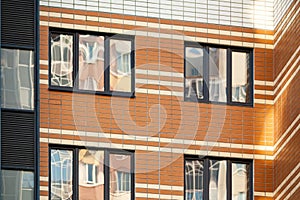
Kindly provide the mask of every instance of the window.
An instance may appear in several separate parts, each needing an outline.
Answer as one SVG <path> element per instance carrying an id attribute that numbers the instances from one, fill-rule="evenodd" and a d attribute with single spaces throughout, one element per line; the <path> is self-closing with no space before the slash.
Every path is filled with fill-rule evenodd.
<path id="1" fill-rule="evenodd" d="M 1 103 L 1 107 L 6 108 L 33 110 L 34 108 L 34 55 L 33 51 L 28 50 L 12 49 L 1 48 L 1 79 L 2 85 L 1 90 L 2 94 Z"/>
<path id="2" fill-rule="evenodd" d="M 236 105 L 253 105 L 253 59 L 252 50 L 248 49 L 238 49 L 227 47 L 205 45 L 201 45 L 197 43 L 187 42 L 185 44 L 185 85 L 184 96 L 186 101 L 201 102 L 205 102 L 224 103 Z"/>
<path id="3" fill-rule="evenodd" d="M 234 160 L 211 158 L 207 158 L 199 159 L 187 156 L 185 158 L 185 200 L 232 200 L 252 200 L 252 180 L 251 176 L 252 172 L 252 162 L 248 160 Z"/>
<path id="4" fill-rule="evenodd" d="M 50 31 L 50 61 L 49 82 L 50 88 L 86 92 L 90 91 L 97 94 L 101 94 L 133 96 L 134 90 L 134 60 L 133 45 L 134 37 L 122 35 L 113 36 L 96 33 L 57 31 Z"/>
<path id="5" fill-rule="evenodd" d="M 73 148 L 59 148 L 53 147 L 51 150 L 51 167 L 50 171 L 51 177 L 51 189 L 50 196 L 52 200 L 61 199 L 93 199 L 97 200 L 108 199 L 115 199 L 130 200 L 134 199 L 133 184 L 134 184 L 133 167 L 134 163 L 133 158 L 133 153 L 125 151 L 107 150 L 96 150 Z"/>
<path id="6" fill-rule="evenodd" d="M 29 171 L 8 170 L 2 170 L 2 179 L 1 186 L 2 184 L 1 191 L 1 199 L 9 199 L 28 200 L 33 200 L 34 198 L 34 173 Z"/>

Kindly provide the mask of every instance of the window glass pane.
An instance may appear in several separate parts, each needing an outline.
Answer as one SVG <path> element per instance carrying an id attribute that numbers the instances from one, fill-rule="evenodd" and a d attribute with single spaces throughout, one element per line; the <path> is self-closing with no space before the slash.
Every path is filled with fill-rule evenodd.
<path id="1" fill-rule="evenodd" d="M 132 49 L 131 48 L 131 41 L 130 41 L 111 39 L 110 42 L 110 90 L 113 91 L 131 92 L 131 53 Z"/>
<path id="2" fill-rule="evenodd" d="M 83 35 L 79 35 L 79 89 L 91 90 L 96 91 L 104 91 L 104 37 L 102 36 Z"/>
<path id="3" fill-rule="evenodd" d="M 216 48 L 209 48 L 209 99 L 210 101 L 221 102 L 226 102 L 227 99 L 226 94 L 226 65 L 227 61 L 226 54 L 226 49 Z"/>
<path id="4" fill-rule="evenodd" d="M 54 200 L 71 200 L 72 198 L 73 192 L 72 188 L 73 184 L 72 170 L 73 168 L 72 164 L 73 158 L 73 152 L 68 150 L 64 150 L 52 149 L 51 152 L 51 199 Z"/>
<path id="5" fill-rule="evenodd" d="M 185 62 L 185 67 L 186 65 L 185 72 L 185 97 L 190 98 L 196 101 L 198 100 L 196 99 L 202 99 L 204 98 L 203 91 L 203 55 L 204 53 L 203 48 L 187 47 L 185 49 L 185 57 L 186 55 Z"/>
<path id="6" fill-rule="evenodd" d="M 115 154 L 110 154 L 110 161 L 109 159 L 110 167 L 110 199 L 115 199 L 130 200 L 131 198 L 131 156 L 129 155 Z"/>
<path id="7" fill-rule="evenodd" d="M 223 161 L 209 160 L 209 199 L 212 200 L 226 200 L 227 191 L 226 190 L 226 174 L 227 172 L 226 161 Z"/>
<path id="8" fill-rule="evenodd" d="M 23 109 L 32 110 L 34 106 L 34 55 L 33 51 L 13 49 L 9 49 L 1 48 L 1 79 L 2 85 L 1 89 L 2 95 L 2 107 L 7 108 Z"/>
<path id="9" fill-rule="evenodd" d="M 1 195 L 1 199 L 10 200 L 16 200 L 14 199 L 23 200 L 33 200 L 34 198 L 34 176 L 33 172 L 25 171 L 6 170 L 2 170 L 2 178 L 1 182 L 2 188 Z"/>
<path id="10" fill-rule="evenodd" d="M 99 200 L 103 200 L 104 198 L 104 151 L 95 151 L 83 149 L 82 148 L 79 152 L 79 167 L 78 165 L 79 173 L 79 199 Z"/>
<path id="11" fill-rule="evenodd" d="M 235 200 L 248 200 L 249 198 L 248 194 L 249 188 L 248 178 L 249 170 L 249 165 L 247 164 L 236 163 L 232 163 L 232 199 Z"/>
<path id="12" fill-rule="evenodd" d="M 249 79 L 250 74 L 249 70 L 250 62 L 250 57 L 249 53 L 241 52 L 232 52 L 232 101 L 234 102 L 249 103 L 250 101 L 250 94 L 249 96 L 250 91 L 250 87 L 249 83 L 250 77 Z"/>
<path id="13" fill-rule="evenodd" d="M 51 36 L 51 85 L 56 86 L 63 86 L 72 87 L 73 85 L 73 37 L 72 35 L 60 34 L 56 34 L 52 33 Z"/>
<path id="14" fill-rule="evenodd" d="M 187 160 L 185 163 L 185 199 L 188 200 L 202 200 L 203 198 L 203 161 L 193 160 L 195 161 Z"/>

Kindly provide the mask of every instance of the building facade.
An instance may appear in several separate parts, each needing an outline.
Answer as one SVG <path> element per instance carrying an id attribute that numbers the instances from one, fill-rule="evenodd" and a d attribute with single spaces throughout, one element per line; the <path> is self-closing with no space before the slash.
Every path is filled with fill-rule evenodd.
<path id="1" fill-rule="evenodd" d="M 13 1 L 1 0 L 1 155 L 2 199 L 78 199 L 83 200 L 180 199 L 192 200 L 213 199 L 233 199 L 237 200 L 256 199 L 300 199 L 300 158 L 297 154 L 300 140 L 299 129 L 299 74 L 300 40 L 298 35 L 300 2 L 296 0 L 250 0 L 238 1 L 218 0 L 194 1 L 118 1 L 43 0 L 30 2 L 23 0 Z M 12 14 L 24 13 L 24 17 Z"/>

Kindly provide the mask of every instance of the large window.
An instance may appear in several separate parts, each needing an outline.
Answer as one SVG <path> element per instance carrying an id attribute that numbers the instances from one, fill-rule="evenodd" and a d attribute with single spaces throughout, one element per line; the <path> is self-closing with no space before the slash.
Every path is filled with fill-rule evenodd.
<path id="1" fill-rule="evenodd" d="M 1 107 L 6 108 L 21 109 L 32 110 L 34 107 L 34 55 L 33 51 L 27 50 L 13 49 L 1 48 L 1 80 L 2 84 L 1 91 Z"/>
<path id="2" fill-rule="evenodd" d="M 248 49 L 239 49 L 227 47 L 205 45 L 201 45 L 197 43 L 187 42 L 185 44 L 185 87 L 184 96 L 186 101 L 203 102 L 212 102 L 232 104 L 249 105 L 253 105 L 253 61 L 252 50 Z"/>
<path id="3" fill-rule="evenodd" d="M 110 36 L 97 33 L 74 32 L 58 31 L 51 31 L 50 34 L 50 65 L 49 80 L 50 88 L 55 89 L 60 89 L 78 91 L 91 91 L 97 94 L 111 94 L 118 95 L 133 96 L 134 90 L 134 68 L 133 37 L 124 35 Z"/>
<path id="4" fill-rule="evenodd" d="M 2 173 L 1 188 L 1 199 L 14 200 L 12 199 L 25 200 L 33 200 L 34 198 L 34 173 L 29 171 L 11 170 L 4 170 L 4 169 L 0 172 Z"/>
<path id="5" fill-rule="evenodd" d="M 252 180 L 251 176 L 252 172 L 252 165 L 251 161 L 245 160 L 233 160 L 213 158 L 207 158 L 199 159 L 192 157 L 185 157 L 185 200 L 252 200 Z"/>
<path id="6" fill-rule="evenodd" d="M 59 148 L 53 147 L 51 150 L 51 167 L 50 171 L 51 177 L 51 189 L 50 196 L 52 200 L 65 199 L 65 200 L 78 199 L 103 200 L 105 199 L 115 200 L 119 199 L 126 200 L 130 200 L 134 199 L 134 182 L 133 167 L 134 163 L 133 158 L 133 153 L 125 151 L 107 150 L 95 150 L 72 148 Z"/>

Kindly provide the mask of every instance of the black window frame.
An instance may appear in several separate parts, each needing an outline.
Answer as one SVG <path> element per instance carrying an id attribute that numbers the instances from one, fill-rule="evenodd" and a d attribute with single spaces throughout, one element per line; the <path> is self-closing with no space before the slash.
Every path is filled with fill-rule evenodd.
<path id="1" fill-rule="evenodd" d="M 254 65 L 253 50 L 252 48 L 240 47 L 212 44 L 196 42 L 185 41 L 184 44 L 184 87 L 183 91 L 184 95 L 184 101 L 189 102 L 209 103 L 218 104 L 231 105 L 242 106 L 246 106 L 253 107 L 254 97 Z M 209 98 L 209 48 L 219 48 L 226 49 L 226 102 L 210 101 Z M 190 97 L 187 97 L 186 92 L 186 47 L 202 48 L 204 53 L 203 62 L 203 99 L 199 99 L 195 100 Z M 241 103 L 243 102 L 236 102 L 232 101 L 232 52 L 243 52 L 249 54 L 249 73 L 248 78 L 249 88 L 248 86 L 249 94 L 249 102 Z"/>
<path id="2" fill-rule="evenodd" d="M 72 188 L 73 192 L 72 199 L 75 200 L 79 200 L 79 168 L 78 164 L 79 158 L 79 151 L 83 149 L 97 151 L 104 151 L 104 171 L 103 169 L 104 176 L 104 180 L 103 199 L 110 200 L 110 172 L 109 159 L 110 161 L 109 155 L 113 154 L 128 155 L 131 157 L 130 165 L 131 173 L 130 171 L 131 177 L 130 191 L 131 193 L 131 200 L 135 200 L 135 152 L 131 150 L 115 149 L 106 148 L 90 147 L 89 148 L 82 146 L 61 145 L 55 144 L 49 144 L 48 153 L 48 190 L 49 191 L 48 195 L 48 199 L 51 200 L 51 150 L 55 149 L 58 150 L 65 150 L 72 151 L 73 160 L 72 161 L 72 179 L 73 183 Z"/>
<path id="3" fill-rule="evenodd" d="M 254 194 L 253 190 L 254 188 L 253 183 L 254 185 L 253 164 L 253 160 L 249 159 L 231 158 L 222 157 L 218 157 L 204 156 L 204 157 L 192 155 L 184 155 L 184 160 L 183 164 L 184 164 L 183 170 L 184 178 L 184 200 L 186 199 L 186 161 L 203 161 L 204 165 L 203 172 L 203 200 L 209 200 L 209 168 L 209 161 L 211 160 L 222 161 L 226 161 L 226 192 L 227 200 L 231 200 L 232 198 L 232 163 L 236 163 L 245 164 L 249 165 L 248 179 L 249 187 L 247 195 L 247 200 L 253 200 L 254 198 Z"/>
<path id="4" fill-rule="evenodd" d="M 48 89 L 51 90 L 71 92 L 91 94 L 112 96 L 116 96 L 134 98 L 135 96 L 135 37 L 131 35 L 119 34 L 115 35 L 115 34 L 101 32 L 97 32 L 78 30 L 55 28 L 49 27 L 48 44 Z M 78 79 L 77 75 L 79 74 L 79 35 L 87 35 L 100 36 L 104 37 L 104 91 L 87 90 L 79 89 Z M 73 45 L 72 43 L 73 48 L 72 53 L 73 51 L 73 73 L 72 71 L 73 87 L 63 86 L 51 85 L 51 59 L 52 61 L 51 52 L 51 34 L 64 34 L 73 36 Z M 130 61 L 131 73 L 131 92 L 117 91 L 110 90 L 110 40 L 113 39 L 117 40 L 130 41 L 131 43 Z"/>

